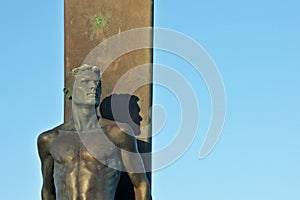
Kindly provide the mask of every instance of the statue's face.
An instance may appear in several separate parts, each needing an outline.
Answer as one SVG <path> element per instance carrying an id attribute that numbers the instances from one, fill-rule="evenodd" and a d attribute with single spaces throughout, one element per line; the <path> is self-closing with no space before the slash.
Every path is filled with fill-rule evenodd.
<path id="1" fill-rule="evenodd" d="M 101 85 L 100 78 L 99 74 L 94 72 L 91 70 L 84 70 L 86 71 L 79 72 L 74 83 L 73 94 L 72 99 L 76 105 L 94 105 L 98 106 L 100 101 L 101 89 Z"/>

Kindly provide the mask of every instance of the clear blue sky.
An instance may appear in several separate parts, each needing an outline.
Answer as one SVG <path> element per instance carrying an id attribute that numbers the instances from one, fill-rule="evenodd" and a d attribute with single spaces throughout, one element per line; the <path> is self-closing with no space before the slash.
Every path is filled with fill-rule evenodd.
<path id="1" fill-rule="evenodd" d="M 227 116 L 221 138 L 212 152 L 203 161 L 198 158 L 200 147 L 209 124 L 210 114 L 210 97 L 202 79 L 189 71 L 191 66 L 176 56 L 161 52 L 156 52 L 155 62 L 171 66 L 184 76 L 192 85 L 199 100 L 200 114 L 200 124 L 198 133 L 192 145 L 180 159 L 169 167 L 153 173 L 153 195 L 155 200 L 180 199 L 230 200 L 267 200 L 300 199 L 300 81 L 300 2 L 295 0 L 279 1 L 275 0 L 229 1 L 217 1 L 187 0 L 178 2 L 166 0 L 155 2 L 155 26 L 173 29 L 191 37 L 206 49 L 218 67 L 223 79 L 227 98 Z M 1 68 L 1 122 L 2 128 L 0 177 L 1 199 L 25 199 L 32 200 L 40 198 L 41 179 L 40 166 L 36 149 L 36 139 L 38 134 L 62 122 L 63 118 L 63 6 L 61 0 L 39 1 L 34 0 L 20 1 L 2 1 L 0 9 Z M 172 138 L 171 131 L 178 125 L 180 118 L 178 103 L 172 94 L 160 87 L 155 87 L 154 101 L 165 109 L 168 117 L 164 128 L 153 143 L 158 147 L 168 144 Z"/>

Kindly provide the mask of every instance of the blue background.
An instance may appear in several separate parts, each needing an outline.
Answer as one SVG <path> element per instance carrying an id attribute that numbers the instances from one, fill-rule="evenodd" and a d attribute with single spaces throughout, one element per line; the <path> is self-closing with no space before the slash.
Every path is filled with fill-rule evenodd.
<path id="1" fill-rule="evenodd" d="M 192 84 L 198 98 L 201 113 L 199 130 L 193 143 L 183 156 L 170 166 L 153 173 L 153 196 L 155 200 L 178 199 L 236 200 L 267 200 L 300 199 L 300 135 L 300 91 L 300 26 L 299 1 L 294 0 L 280 1 L 275 0 L 229 1 L 216 1 L 188 0 L 184 1 L 156 0 L 155 5 L 155 26 L 173 29 L 187 35 L 195 40 L 206 49 L 218 67 L 223 79 L 227 98 L 227 116 L 221 138 L 212 152 L 203 160 L 198 159 L 199 150 L 209 124 L 210 114 L 210 97 L 202 78 L 192 73 L 190 65 L 176 56 L 163 52 L 155 51 L 155 62 L 170 66 L 177 70 Z M 46 1 L 29 0 L 25 1 L 2 1 L 0 9 L 1 76 L 0 80 L 1 102 L 0 106 L 1 114 L 1 154 L 0 177 L 1 199 L 40 199 L 40 190 L 42 181 L 36 147 L 36 139 L 38 134 L 61 123 L 63 118 L 63 2 L 58 0 Z M 155 104 L 159 104 L 165 109 L 167 118 L 165 128 L 154 139 L 154 148 L 158 148 L 169 143 L 180 120 L 180 110 L 177 99 L 166 88 L 155 87 L 154 100 Z"/>

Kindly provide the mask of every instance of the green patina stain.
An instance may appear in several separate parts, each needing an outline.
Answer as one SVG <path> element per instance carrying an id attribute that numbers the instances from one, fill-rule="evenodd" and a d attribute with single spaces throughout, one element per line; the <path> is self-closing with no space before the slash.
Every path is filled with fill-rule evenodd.
<path id="1" fill-rule="evenodd" d="M 96 27 L 100 29 L 102 28 L 105 22 L 105 17 L 101 15 L 95 15 L 97 14 L 90 16 L 90 21 L 94 24 L 95 24 Z"/>
<path id="2" fill-rule="evenodd" d="M 93 40 L 98 37 L 99 33 L 106 27 L 107 23 L 107 18 L 102 12 L 98 12 L 100 13 L 89 15 L 87 15 L 88 20 L 90 25 L 90 35 L 89 33 L 90 40 Z"/>

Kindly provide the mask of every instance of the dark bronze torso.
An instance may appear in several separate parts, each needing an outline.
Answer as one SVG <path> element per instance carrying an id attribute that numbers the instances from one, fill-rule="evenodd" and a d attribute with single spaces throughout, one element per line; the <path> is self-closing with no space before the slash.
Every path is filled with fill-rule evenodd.
<path id="1" fill-rule="evenodd" d="M 113 200 L 118 181 L 120 176 L 120 172 L 103 164 L 92 155 L 83 144 L 77 132 L 75 131 L 71 131 L 59 130 L 50 147 L 50 153 L 54 160 L 54 172 L 53 176 L 56 187 L 56 193 L 57 199 L 64 200 L 64 199 L 81 200 L 91 199 L 104 200 Z M 115 148 L 108 148 L 111 150 L 105 152 L 105 159 L 120 163 L 120 152 Z"/>

